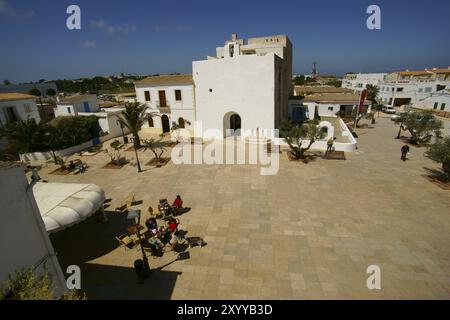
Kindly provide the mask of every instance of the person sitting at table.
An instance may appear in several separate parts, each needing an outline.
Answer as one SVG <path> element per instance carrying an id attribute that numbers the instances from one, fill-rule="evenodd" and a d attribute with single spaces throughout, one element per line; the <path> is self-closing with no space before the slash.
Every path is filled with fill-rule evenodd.
<path id="1" fill-rule="evenodd" d="M 173 233 L 177 231 L 178 223 L 178 222 L 175 218 L 171 218 L 168 223 L 168 228 L 171 234 L 172 233 Z"/>
<path id="2" fill-rule="evenodd" d="M 153 217 L 148 219 L 147 219 L 145 223 L 149 231 L 154 235 L 157 233 L 158 229 L 157 222 L 155 218 Z"/>
<path id="3" fill-rule="evenodd" d="M 158 237 L 156 234 L 155 236 L 153 236 L 148 239 L 148 243 L 153 246 L 156 250 L 160 249 L 164 247 L 164 245 Z"/>
<path id="4" fill-rule="evenodd" d="M 175 250 L 177 245 L 178 245 L 179 241 L 178 236 L 177 237 L 176 232 L 172 232 L 171 235 L 170 239 L 168 243 L 168 245 L 173 249 L 171 250 Z"/>
<path id="5" fill-rule="evenodd" d="M 70 171 L 72 171 L 76 169 L 76 166 L 73 160 L 70 160 L 69 163 L 68 167 Z"/>
<path id="6" fill-rule="evenodd" d="M 176 209 L 181 209 L 183 205 L 183 202 L 179 194 L 178 196 L 177 194 L 176 198 L 173 203 L 172 206 L 173 207 Z"/>
<path id="7" fill-rule="evenodd" d="M 170 229 L 163 226 L 159 228 L 159 238 L 164 244 L 169 242 L 171 234 Z"/>

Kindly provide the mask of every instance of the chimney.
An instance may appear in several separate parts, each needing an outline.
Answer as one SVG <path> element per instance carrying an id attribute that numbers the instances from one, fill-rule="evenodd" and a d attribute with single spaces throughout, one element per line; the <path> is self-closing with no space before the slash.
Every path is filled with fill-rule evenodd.
<path id="1" fill-rule="evenodd" d="M 231 38 L 232 41 L 236 41 L 237 39 L 237 33 L 232 33 Z"/>

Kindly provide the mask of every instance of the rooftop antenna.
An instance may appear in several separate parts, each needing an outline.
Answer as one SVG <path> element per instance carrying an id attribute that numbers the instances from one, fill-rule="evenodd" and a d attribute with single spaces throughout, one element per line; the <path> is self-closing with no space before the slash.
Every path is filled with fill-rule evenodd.
<path id="1" fill-rule="evenodd" d="M 317 76 L 317 66 L 316 68 L 317 62 L 313 62 L 312 77 L 314 80 Z"/>

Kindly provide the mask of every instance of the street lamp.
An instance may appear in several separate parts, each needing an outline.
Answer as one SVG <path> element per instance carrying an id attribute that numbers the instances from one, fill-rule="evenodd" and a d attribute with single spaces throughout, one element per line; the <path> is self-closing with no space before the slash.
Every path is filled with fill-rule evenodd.
<path id="1" fill-rule="evenodd" d="M 148 275 L 150 268 L 148 260 L 143 247 L 141 235 L 140 230 L 140 226 L 141 210 L 132 210 L 128 213 L 127 218 L 127 220 L 133 220 L 135 223 L 135 219 L 139 219 L 136 225 L 136 234 L 137 234 L 141 250 L 142 256 L 143 266 L 143 273 L 141 276 L 142 279 L 145 279 Z"/>

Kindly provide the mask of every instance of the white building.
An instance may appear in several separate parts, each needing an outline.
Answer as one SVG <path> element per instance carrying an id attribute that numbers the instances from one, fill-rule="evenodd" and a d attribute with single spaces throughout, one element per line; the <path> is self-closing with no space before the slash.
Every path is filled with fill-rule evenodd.
<path id="1" fill-rule="evenodd" d="M 188 121 L 192 125 L 195 118 L 195 106 L 194 87 L 192 75 L 163 75 L 161 76 L 152 76 L 135 82 L 136 98 L 138 102 L 146 104 L 149 108 L 148 112 L 154 113 L 158 115 L 150 118 L 148 122 L 144 124 L 143 128 L 155 128 L 160 132 L 169 132 L 173 121 L 183 127 L 190 128 Z"/>
<path id="2" fill-rule="evenodd" d="M 319 93 L 306 96 L 305 98 L 299 101 L 303 105 L 296 104 L 295 100 L 291 100 L 293 105 L 290 109 L 290 115 L 292 118 L 304 114 L 307 119 L 313 119 L 316 108 L 319 116 L 330 117 L 335 117 L 340 112 L 349 115 L 355 107 L 359 106 L 360 96 L 356 94 L 342 93 Z M 372 102 L 367 100 L 363 104 L 368 107 Z M 295 108 L 301 108 L 296 110 Z"/>
<path id="3" fill-rule="evenodd" d="M 150 112 L 158 114 L 144 127 L 155 127 L 158 131 L 169 132 L 173 121 L 191 130 L 194 120 L 202 121 L 202 134 L 209 129 L 218 129 L 221 133 L 221 138 L 235 133 L 237 129 L 245 130 L 268 129 L 278 128 L 282 119 L 287 117 L 288 103 L 288 98 L 292 93 L 292 46 L 287 36 L 274 36 L 245 39 L 238 39 L 236 34 L 222 47 L 216 48 L 216 56 L 192 63 L 193 75 L 176 75 L 154 76 L 135 82 L 137 102 L 148 104 Z M 255 117 L 256 112 L 259 116 Z M 191 123 L 190 127 L 187 122 Z"/>
<path id="4" fill-rule="evenodd" d="M 118 121 L 119 120 L 119 116 L 126 107 L 120 106 L 115 106 L 117 107 L 106 108 L 99 112 L 91 113 L 79 113 L 80 116 L 86 116 L 95 115 L 98 119 L 99 125 L 103 133 L 107 134 L 102 137 L 102 141 L 107 140 L 129 133 L 129 129 L 125 127 L 121 127 Z"/>
<path id="5" fill-rule="evenodd" d="M 435 69 L 437 68 L 417 71 L 409 71 L 397 72 L 389 74 L 384 81 L 379 84 L 380 90 L 378 97 L 381 102 L 393 106 L 409 105 L 420 108 L 422 106 L 429 105 L 433 101 L 433 97 L 439 97 L 441 92 L 445 94 L 445 89 L 450 88 L 450 69 Z"/>
<path id="6" fill-rule="evenodd" d="M 450 89 L 444 89 L 446 90 L 441 90 L 432 94 L 426 98 L 420 99 L 413 105 L 416 108 L 424 109 L 428 109 L 440 112 L 442 111 L 446 112 L 450 112 Z"/>
<path id="7" fill-rule="evenodd" d="M 1 218 L 0 229 L 1 238 L 0 245 L 0 284 L 8 279 L 8 275 L 13 276 L 15 272 L 23 268 L 34 268 L 36 274 L 41 273 L 45 268 L 48 272 L 54 286 L 54 293 L 57 297 L 66 290 L 66 282 L 52 245 L 48 236 L 46 229 L 31 188 L 24 173 L 25 167 L 21 165 L 0 162 L 0 205 L 1 209 L 0 214 Z"/>
<path id="8" fill-rule="evenodd" d="M 94 112 L 99 112 L 100 110 L 99 103 L 96 95 L 75 95 L 73 96 L 65 97 L 64 99 L 57 102 L 57 106 L 55 109 L 55 117 L 62 116 L 78 115 L 79 112 L 87 112 L 85 113 Z"/>
<path id="9" fill-rule="evenodd" d="M 257 129 L 264 130 L 278 129 L 283 118 L 287 118 L 288 110 L 288 98 L 293 93 L 292 82 L 292 46 L 287 36 L 283 35 L 243 39 L 238 39 L 236 34 L 232 34 L 232 40 L 226 41 L 225 46 L 216 48 L 216 57 L 210 57 L 206 60 L 193 62 L 193 76 L 195 87 L 196 115 L 197 119 L 202 121 L 203 134 L 210 129 L 218 129 L 223 137 L 239 134 L 239 129 L 248 135 L 255 134 Z M 252 133 L 248 133 L 251 129 Z"/>
<path id="10" fill-rule="evenodd" d="M 379 83 L 385 80 L 387 73 L 357 73 L 359 74 L 351 73 L 347 73 L 342 80 L 342 88 L 346 88 L 354 90 L 360 92 L 367 88 L 367 85 L 372 85 L 379 86 Z"/>
<path id="11" fill-rule="evenodd" d="M 39 113 L 36 103 L 37 97 L 31 95 L 20 93 L 0 93 L 0 127 L 10 122 L 25 120 L 29 118 L 34 118 L 38 124 L 41 119 Z"/>
<path id="12" fill-rule="evenodd" d="M 137 102 L 136 93 L 134 92 L 130 93 L 123 93 L 114 95 L 114 97 L 117 102 L 124 103 L 135 103 Z"/>
<path id="13" fill-rule="evenodd" d="M 57 102 L 57 106 L 55 109 L 55 117 L 66 116 L 96 116 L 98 119 L 99 125 L 105 136 L 102 137 L 102 141 L 117 137 L 130 131 L 126 128 L 121 128 L 118 122 L 118 115 L 126 108 L 123 106 L 118 106 L 101 109 L 96 95 L 76 95 L 68 97 L 61 101 Z"/>

